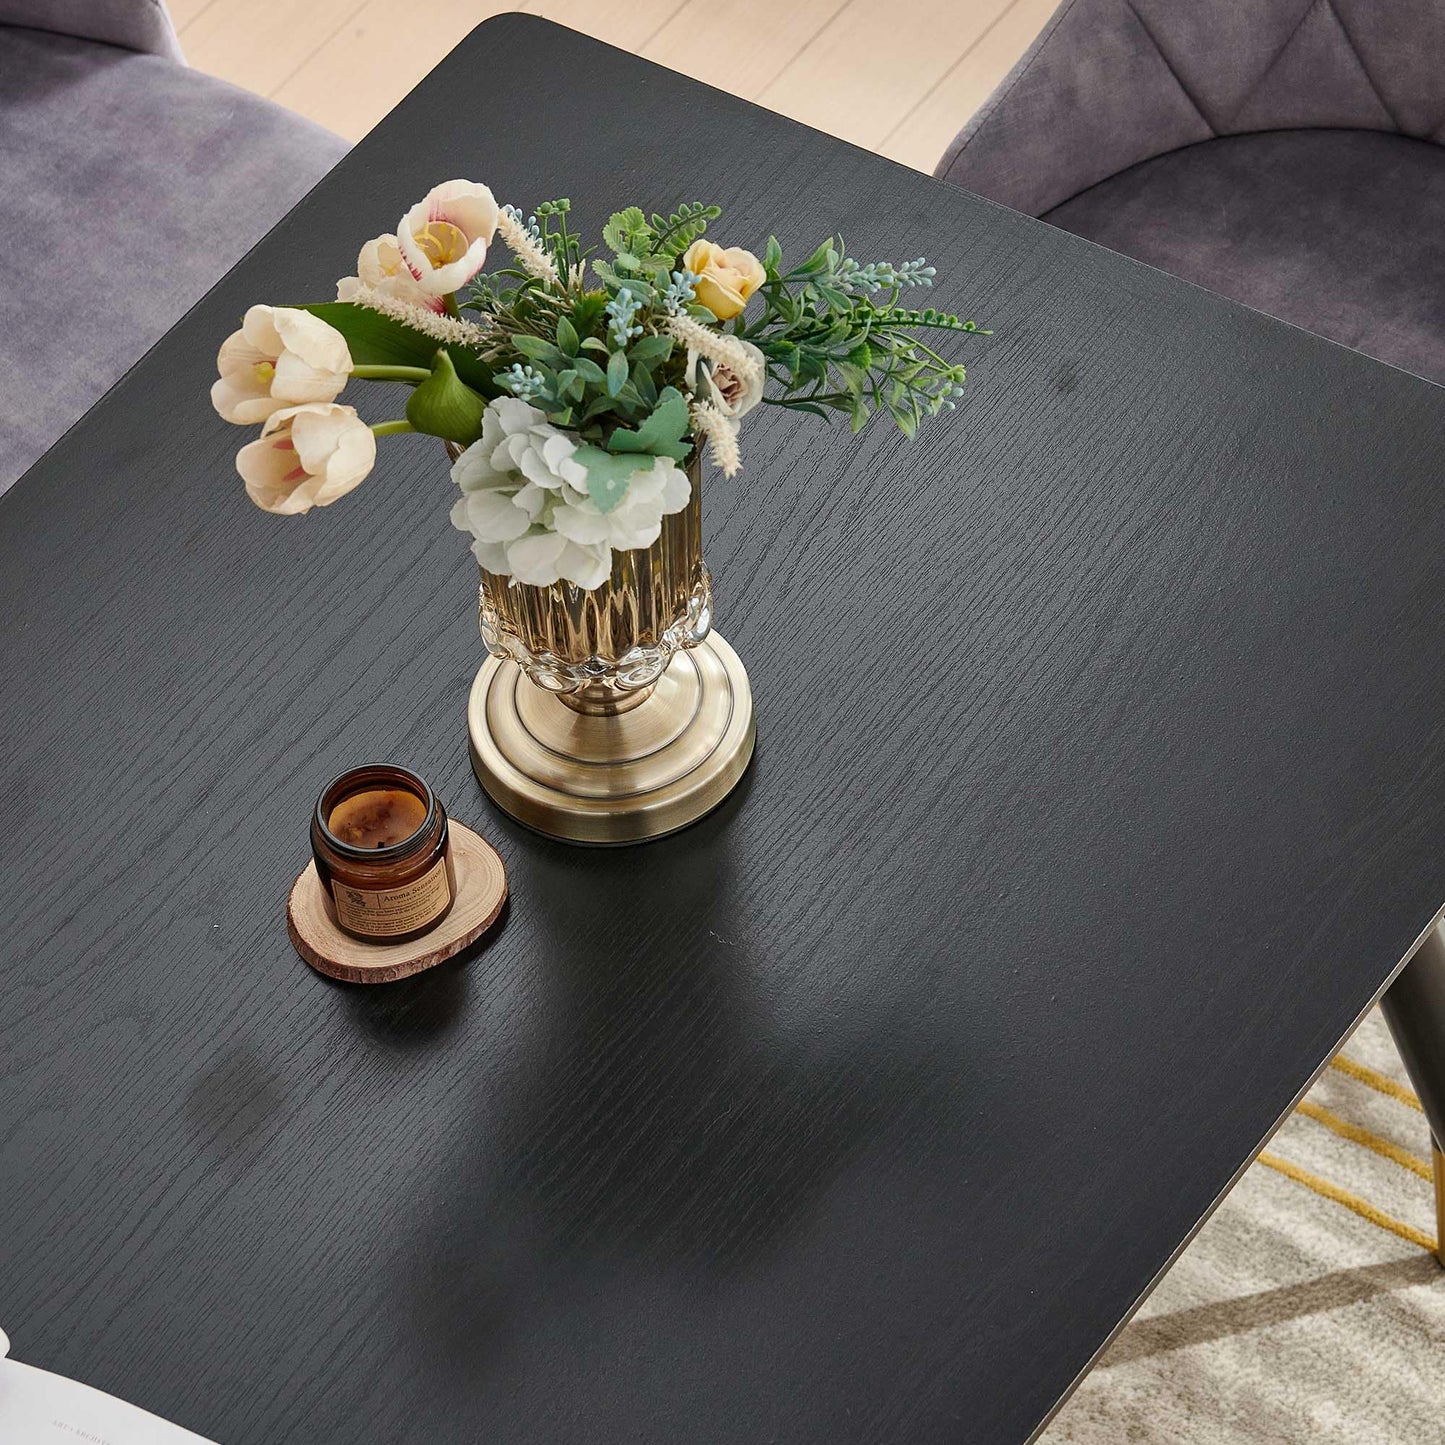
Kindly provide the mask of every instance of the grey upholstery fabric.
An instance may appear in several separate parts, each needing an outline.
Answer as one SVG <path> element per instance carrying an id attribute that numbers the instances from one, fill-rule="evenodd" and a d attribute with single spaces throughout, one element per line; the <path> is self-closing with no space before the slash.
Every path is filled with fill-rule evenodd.
<path id="1" fill-rule="evenodd" d="M 1151 157 L 1214 137 L 1273 129 L 1342 128 L 1382 130 L 1445 142 L 1445 0 L 1065 0 L 1040 37 L 950 147 L 935 174 L 1038 216 L 1101 180 Z"/>
<path id="2" fill-rule="evenodd" d="M 1445 0 L 1065 0 L 1035 44 L 956 139 L 936 169 L 939 176 L 1397 364 L 1445 381 L 1445 342 L 1440 305 L 1423 272 L 1439 264 L 1440 191 L 1445 162 Z M 1270 144 L 1271 131 L 1290 136 Z"/>
<path id="3" fill-rule="evenodd" d="M 27 27 L 113 45 L 181 60 L 181 48 L 164 0 L 0 0 L 0 26 Z"/>
<path id="4" fill-rule="evenodd" d="M 1437 147 L 1377 132 L 1271 131 L 1222 139 L 1160 156 L 1103 182 L 1049 213 L 1050 222 L 1269 313 L 1432 379 L 1445 380 L 1445 161 Z"/>
<path id="5" fill-rule="evenodd" d="M 30 29 L 0 29 L 0 489 L 5 489 L 346 152 L 346 143 L 271 103 L 165 59 Z"/>

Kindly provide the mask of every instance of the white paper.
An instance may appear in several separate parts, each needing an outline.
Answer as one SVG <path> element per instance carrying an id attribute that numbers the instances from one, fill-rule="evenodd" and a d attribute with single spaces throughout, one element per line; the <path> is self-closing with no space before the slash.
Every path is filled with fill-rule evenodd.
<path id="1" fill-rule="evenodd" d="M 0 1330 L 0 1443 L 12 1445 L 214 1445 L 206 1440 L 145 1411 L 77 1382 L 4 1358 L 9 1342 Z"/>

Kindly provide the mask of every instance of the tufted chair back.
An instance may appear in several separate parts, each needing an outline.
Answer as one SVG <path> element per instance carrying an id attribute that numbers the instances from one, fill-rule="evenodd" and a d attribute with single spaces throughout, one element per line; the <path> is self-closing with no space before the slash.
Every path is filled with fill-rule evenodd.
<path id="1" fill-rule="evenodd" d="M 183 59 L 173 23 L 163 0 L 0 0 L 0 26 L 15 26 L 42 30 L 178 60 Z"/>
<path id="2" fill-rule="evenodd" d="M 1262 130 L 1340 128 L 1388 131 L 1445 144 L 1445 0 L 1065 0 L 1037 41 L 952 145 L 935 173 L 1027 213 L 1039 216 L 1111 175 L 1154 156 L 1216 137 Z"/>

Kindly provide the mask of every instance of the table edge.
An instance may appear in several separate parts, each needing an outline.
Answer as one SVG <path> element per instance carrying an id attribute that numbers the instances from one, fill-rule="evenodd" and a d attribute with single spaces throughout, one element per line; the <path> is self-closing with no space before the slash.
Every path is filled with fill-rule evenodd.
<path id="1" fill-rule="evenodd" d="M 1035 1444 L 1201 1231 L 1308 1093 L 1433 932 L 1445 924 L 1445 901 L 1434 915 L 1337 1042 L 1332 1046 L 1277 1119 L 1242 1163 L 1079 1372 L 1025 1440 L 1024 1445 Z"/>

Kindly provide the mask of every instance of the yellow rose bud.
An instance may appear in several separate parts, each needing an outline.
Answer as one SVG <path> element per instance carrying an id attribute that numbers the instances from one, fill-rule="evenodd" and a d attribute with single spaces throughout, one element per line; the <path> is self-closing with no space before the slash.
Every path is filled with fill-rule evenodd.
<path id="1" fill-rule="evenodd" d="M 696 300 L 711 311 L 719 321 L 729 320 L 742 312 L 751 296 L 767 277 L 759 258 L 743 248 L 725 249 L 705 239 L 699 239 L 689 247 L 683 258 L 684 267 L 699 278 L 696 287 Z"/>

